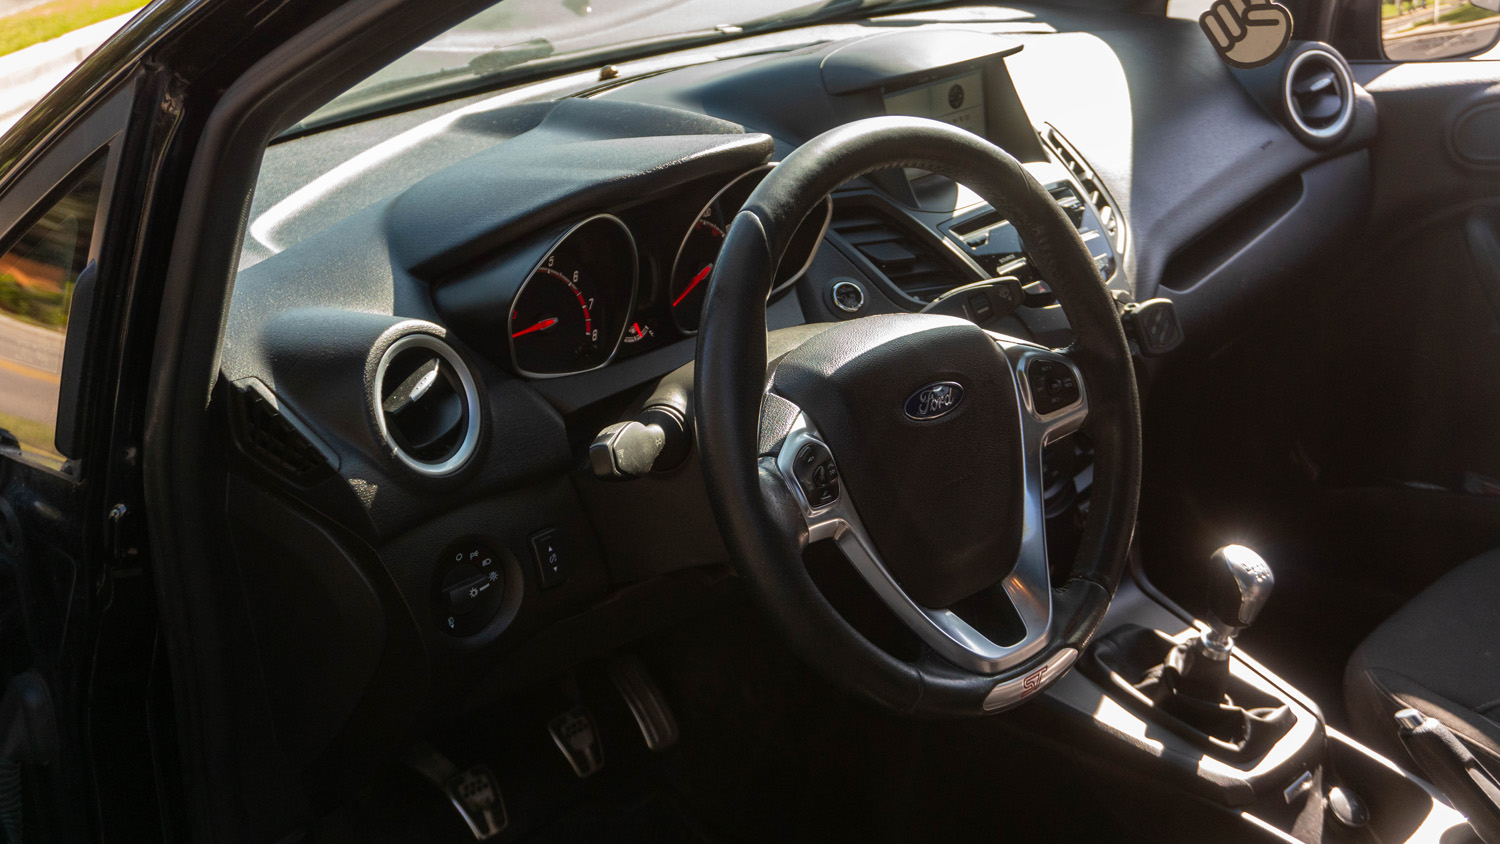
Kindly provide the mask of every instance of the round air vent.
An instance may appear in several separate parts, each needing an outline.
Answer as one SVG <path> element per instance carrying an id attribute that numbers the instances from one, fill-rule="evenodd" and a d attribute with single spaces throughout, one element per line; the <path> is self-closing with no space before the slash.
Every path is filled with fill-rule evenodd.
<path id="1" fill-rule="evenodd" d="M 480 426 L 479 399 L 473 376 L 458 354 L 438 337 L 417 332 L 398 338 L 383 354 L 375 372 L 375 412 L 380 433 L 402 463 L 426 476 L 444 476 L 460 470 L 477 449 Z"/>
<path id="2" fill-rule="evenodd" d="M 1352 80 L 1346 64 L 1335 54 L 1324 48 L 1310 48 L 1294 57 L 1288 66 L 1283 79 L 1284 107 L 1296 130 L 1312 141 L 1325 142 L 1336 138 L 1347 128 L 1353 115 L 1354 91 Z"/>

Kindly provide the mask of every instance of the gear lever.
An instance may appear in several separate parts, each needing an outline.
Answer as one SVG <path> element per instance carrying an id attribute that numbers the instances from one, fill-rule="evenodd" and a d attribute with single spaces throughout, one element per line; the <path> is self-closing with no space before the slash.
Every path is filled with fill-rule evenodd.
<path id="1" fill-rule="evenodd" d="M 1221 761 L 1252 763 L 1266 754 L 1294 725 L 1296 718 L 1286 699 L 1231 671 L 1235 638 L 1254 621 L 1272 593 L 1273 575 L 1264 561 L 1250 548 L 1233 544 L 1216 550 L 1210 559 L 1201 634 L 1181 640 L 1164 631 L 1124 624 L 1099 639 L 1084 660 L 1083 671 L 1108 684 L 1127 705 L 1134 704 L 1143 717 L 1177 733 Z"/>
<path id="2" fill-rule="evenodd" d="M 1198 648 L 1207 658 L 1226 660 L 1233 648 L 1233 638 L 1242 630 L 1250 626 L 1270 597 L 1274 586 L 1274 577 L 1268 565 L 1255 551 L 1240 545 L 1229 545 L 1216 550 L 1210 560 L 1210 570 L 1207 591 L 1208 629 L 1199 639 Z"/>
<path id="3" fill-rule="evenodd" d="M 1182 672 L 1183 691 L 1205 700 L 1222 700 L 1228 681 L 1228 660 L 1233 651 L 1234 637 L 1252 624 L 1272 594 L 1274 577 L 1268 565 L 1254 550 L 1240 545 L 1227 545 L 1216 550 L 1211 557 L 1207 589 L 1207 628 L 1193 644 L 1185 656 Z"/>

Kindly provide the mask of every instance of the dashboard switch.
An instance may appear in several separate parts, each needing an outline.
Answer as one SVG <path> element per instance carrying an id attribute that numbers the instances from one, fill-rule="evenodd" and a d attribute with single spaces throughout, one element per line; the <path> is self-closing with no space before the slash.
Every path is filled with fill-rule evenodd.
<path id="1" fill-rule="evenodd" d="M 534 558 L 537 564 L 540 582 L 543 589 L 550 589 L 563 583 L 567 577 L 567 568 L 558 531 L 554 528 L 548 528 L 533 535 L 530 539 Z"/>
<path id="2" fill-rule="evenodd" d="M 450 545 L 444 552 L 436 574 L 435 596 L 441 628 L 452 635 L 465 636 L 479 632 L 494 618 L 504 599 L 504 580 L 501 567 L 502 559 L 491 546 L 481 540 L 465 539 Z"/>
<path id="3" fill-rule="evenodd" d="M 1076 229 L 1081 228 L 1085 221 L 1085 205 L 1070 191 L 1058 202 Z"/>
<path id="4" fill-rule="evenodd" d="M 848 314 L 857 314 L 862 310 L 865 304 L 865 294 L 863 288 L 855 281 L 848 279 L 840 279 L 835 282 L 831 289 L 831 298 L 834 305 L 841 311 Z"/>
<path id="5" fill-rule="evenodd" d="M 446 600 L 449 610 L 455 614 L 466 614 L 476 607 L 483 592 L 489 589 L 490 585 L 485 576 L 476 567 L 465 564 L 452 568 L 444 578 L 442 598 Z"/>

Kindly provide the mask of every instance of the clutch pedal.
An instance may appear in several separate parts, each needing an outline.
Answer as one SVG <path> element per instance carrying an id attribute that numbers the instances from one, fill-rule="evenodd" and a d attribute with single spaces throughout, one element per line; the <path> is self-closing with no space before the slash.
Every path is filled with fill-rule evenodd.
<path id="1" fill-rule="evenodd" d="M 485 840 L 496 836 L 508 826 L 508 816 L 498 781 L 487 766 L 479 765 L 461 771 L 446 757 L 430 745 L 423 742 L 414 746 L 404 757 L 407 765 L 443 791 L 477 840 Z"/>

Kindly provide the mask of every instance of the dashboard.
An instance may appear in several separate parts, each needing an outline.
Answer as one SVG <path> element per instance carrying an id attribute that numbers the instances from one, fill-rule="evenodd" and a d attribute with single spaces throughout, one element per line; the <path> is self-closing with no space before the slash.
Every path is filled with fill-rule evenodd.
<path id="1" fill-rule="evenodd" d="M 339 652 L 341 665 L 311 691 L 277 703 L 309 759 L 340 741 L 379 743 L 412 721 L 460 711 L 665 625 L 731 580 L 692 445 L 691 366 L 704 295 L 737 210 L 779 159 L 824 129 L 881 113 L 927 116 L 982 134 L 1022 161 L 1071 218 L 1108 287 L 1122 303 L 1165 296 L 1174 302 L 1189 340 L 1177 355 L 1205 356 L 1249 315 L 1295 296 L 1300 274 L 1343 219 L 1356 220 L 1369 189 L 1366 152 L 1375 120 L 1367 94 L 1350 89 L 1354 125 L 1331 144 L 1298 138 L 1274 110 L 1278 82 L 1224 68 L 1193 23 L 1062 8 L 958 7 L 780 33 L 649 60 L 609 78 L 592 71 L 286 140 L 267 150 L 225 333 L 215 405 L 225 413 L 226 506 L 243 572 L 281 586 L 262 595 L 286 647 L 264 665 L 302 678 Z M 842 186 L 800 224 L 766 305 L 773 342 L 872 314 L 942 309 L 1000 332 L 1060 347 L 1069 341 L 1068 324 L 1005 214 L 941 175 L 905 169 L 872 173 Z M 601 479 L 588 454 L 596 435 L 626 420 L 650 420 L 676 444 L 655 472 L 627 481 Z M 1087 444 L 1067 443 L 1073 467 L 1049 479 L 1049 516 L 1087 499 Z"/>

